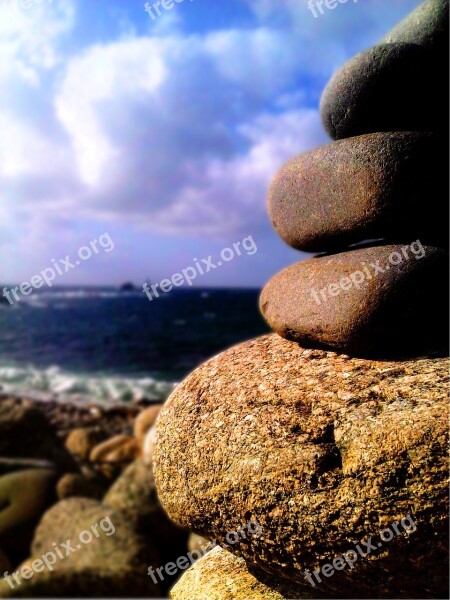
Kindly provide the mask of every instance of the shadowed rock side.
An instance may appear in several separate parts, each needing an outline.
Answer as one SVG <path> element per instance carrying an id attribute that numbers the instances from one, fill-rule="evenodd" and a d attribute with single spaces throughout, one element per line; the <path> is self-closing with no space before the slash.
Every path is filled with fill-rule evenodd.
<path id="1" fill-rule="evenodd" d="M 160 499 L 169 516 L 177 523 L 224 545 L 227 532 L 234 531 L 251 519 L 259 521 L 262 531 L 261 537 L 248 537 L 230 549 L 260 569 L 305 585 L 304 570 L 319 568 L 369 536 L 377 540 L 380 530 L 410 514 L 418 528 L 413 534 L 401 534 L 366 558 L 356 562 L 353 569 L 340 571 L 316 589 L 327 596 L 335 592 L 349 598 L 407 598 L 444 597 L 448 586 L 445 564 L 448 542 L 447 450 L 448 418 L 447 386 L 449 361 L 445 359 L 420 359 L 396 362 L 363 360 L 318 350 L 306 350 L 273 334 L 239 345 L 209 361 L 191 374 L 175 391 L 158 417 L 155 453 L 155 475 Z"/>

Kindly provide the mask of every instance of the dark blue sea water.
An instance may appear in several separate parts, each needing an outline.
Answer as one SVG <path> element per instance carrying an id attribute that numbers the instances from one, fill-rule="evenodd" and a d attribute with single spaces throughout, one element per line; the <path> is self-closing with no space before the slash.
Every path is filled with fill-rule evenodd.
<path id="1" fill-rule="evenodd" d="M 150 302 L 142 292 L 124 294 L 111 289 L 85 289 L 57 289 L 28 297 L 16 306 L 0 305 L 0 390 L 10 393 L 68 401 L 125 402 L 142 399 L 165 399 L 182 378 L 202 362 L 230 346 L 269 331 L 257 311 L 259 290 L 221 290 L 199 289 L 179 290 Z"/>

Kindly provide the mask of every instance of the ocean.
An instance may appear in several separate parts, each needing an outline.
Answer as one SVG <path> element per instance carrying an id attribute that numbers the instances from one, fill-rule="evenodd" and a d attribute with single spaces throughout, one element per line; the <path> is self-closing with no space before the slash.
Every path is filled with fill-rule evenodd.
<path id="1" fill-rule="evenodd" d="M 111 288 L 54 289 L 29 296 L 15 306 L 0 304 L 0 393 L 75 403 L 93 402 L 104 404 L 125 403 L 142 400 L 164 400 L 186 375 L 204 361 L 235 344 L 267 332 L 268 328 L 258 313 L 259 290 L 227 289 L 180 289 L 151 302 L 141 291 L 123 293 Z"/>

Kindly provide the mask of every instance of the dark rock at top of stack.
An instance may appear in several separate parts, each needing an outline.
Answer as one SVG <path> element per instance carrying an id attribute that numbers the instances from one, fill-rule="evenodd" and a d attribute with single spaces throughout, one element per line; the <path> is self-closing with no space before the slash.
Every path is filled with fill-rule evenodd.
<path id="1" fill-rule="evenodd" d="M 411 43 L 419 45 L 429 51 L 447 54 L 449 27 L 449 0 L 427 0 L 411 13 L 385 36 L 382 41 L 384 43 Z"/>
<path id="2" fill-rule="evenodd" d="M 322 97 L 321 106 L 322 120 L 327 131 L 335 140 L 362 134 L 383 131 L 446 131 L 448 126 L 448 53 L 446 47 L 448 40 L 448 2 L 432 0 L 422 5 L 387 35 L 383 43 L 361 53 L 349 61 L 336 73 L 327 86 Z"/>

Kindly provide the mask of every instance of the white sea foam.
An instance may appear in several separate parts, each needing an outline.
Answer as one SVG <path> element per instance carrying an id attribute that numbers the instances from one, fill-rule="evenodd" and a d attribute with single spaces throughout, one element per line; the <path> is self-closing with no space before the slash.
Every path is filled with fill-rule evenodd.
<path id="1" fill-rule="evenodd" d="M 22 367 L 0 364 L 0 392 L 13 395 L 42 399 L 79 403 L 90 402 L 103 404 L 118 403 L 127 403 L 144 399 L 153 400 L 165 400 L 176 387 L 175 383 L 164 381 L 159 381 L 151 377 L 138 378 L 69 373 L 56 366 L 45 369 L 38 369 L 32 366 Z"/>

